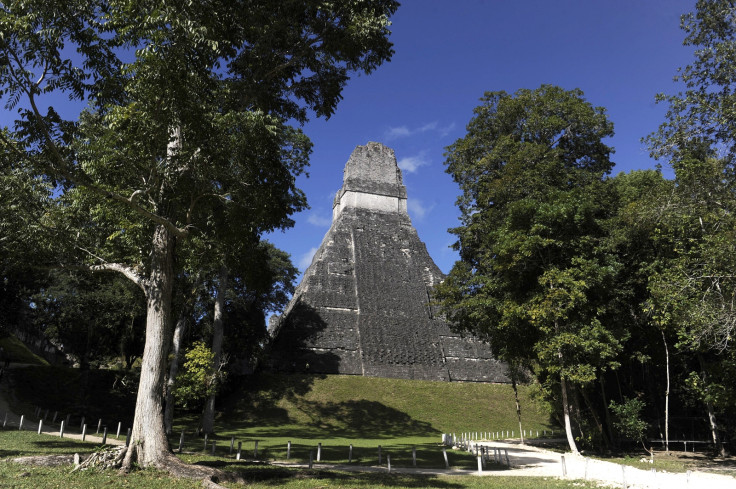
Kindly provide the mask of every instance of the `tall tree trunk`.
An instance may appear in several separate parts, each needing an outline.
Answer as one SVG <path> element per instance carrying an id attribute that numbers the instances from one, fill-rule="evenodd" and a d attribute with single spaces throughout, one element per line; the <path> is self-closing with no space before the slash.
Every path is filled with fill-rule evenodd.
<path id="1" fill-rule="evenodd" d="M 592 403 L 584 387 L 580 387 L 580 391 L 585 403 L 587 408 L 589 409 L 601 438 L 602 444 L 601 449 L 605 448 L 609 448 L 609 443 L 608 438 L 605 431 L 602 423 L 598 415 L 597 415 L 595 407 Z"/>
<path id="2" fill-rule="evenodd" d="M 579 451 L 576 445 L 573 434 L 570 416 L 570 405 L 568 399 L 568 393 L 567 384 L 564 371 L 564 361 L 562 351 L 558 349 L 558 356 L 560 367 L 560 379 L 563 408 L 564 423 L 568 444 L 572 453 L 579 456 Z M 557 321 L 555 321 L 555 331 L 558 331 Z"/>
<path id="3" fill-rule="evenodd" d="M 666 380 L 665 403 L 665 452 L 668 453 L 669 451 L 669 404 L 670 382 L 670 377 L 669 354 L 668 346 L 664 330 L 661 331 L 665 351 L 666 361 Z"/>
<path id="4" fill-rule="evenodd" d="M 709 392 L 707 381 L 707 374 L 704 360 L 702 355 L 698 353 L 698 358 L 701 369 L 703 381 L 705 386 L 705 392 L 706 396 L 705 400 L 712 437 L 716 449 L 721 457 L 728 456 L 718 432 L 718 427 L 714 410 L 713 405 L 708 396 Z"/>
<path id="5" fill-rule="evenodd" d="M 606 427 L 607 434 L 612 445 L 616 445 L 614 437 L 610 412 L 605 389 L 605 379 L 602 373 L 599 377 L 599 382 L 604 408 L 604 412 Z"/>
<path id="6" fill-rule="evenodd" d="M 517 376 L 518 372 L 516 366 L 510 366 L 510 371 L 513 391 L 514 391 L 517 415 L 519 426 L 519 432 L 520 436 L 521 444 L 524 444 L 524 439 L 521 415 L 521 410 L 520 403 L 518 395 Z"/>
<path id="7" fill-rule="evenodd" d="M 145 348 L 142 358 L 140 379 L 130 445 L 123 463 L 123 470 L 130 470 L 134 461 L 143 467 L 163 467 L 170 457 L 168 440 L 165 433 L 163 415 L 163 392 L 169 340 L 173 274 L 173 260 L 174 236 L 162 225 L 157 225 L 154 232 L 151 255 L 151 269 L 147 292 L 147 316 Z"/>
<path id="8" fill-rule="evenodd" d="M 175 327 L 172 343 L 171 358 L 168 377 L 166 381 L 166 389 L 164 419 L 165 431 L 167 435 L 172 433 L 174 405 L 173 391 L 175 382 L 178 375 L 180 354 L 181 348 L 185 334 L 187 325 L 187 308 L 183 306 Z"/>
<path id="9" fill-rule="evenodd" d="M 586 436 L 583 430 L 584 426 L 582 419 L 582 412 L 580 408 L 578 391 L 579 389 L 577 385 L 573 383 L 570 387 L 568 394 L 570 399 L 571 411 L 572 416 L 571 419 L 573 425 L 573 429 L 576 429 L 581 440 L 585 439 Z"/>
<path id="10" fill-rule="evenodd" d="M 173 391 L 179 369 L 181 353 L 181 349 L 186 333 L 188 322 L 192 315 L 197 295 L 198 288 L 200 284 L 200 275 L 198 272 L 191 282 L 192 286 L 188 293 L 188 296 L 184 297 L 174 331 L 171 349 L 171 362 L 169 366 L 169 372 L 166 382 L 165 401 L 164 422 L 167 435 L 171 434 L 173 423 L 173 417 L 175 404 L 173 396 Z"/>
<path id="11" fill-rule="evenodd" d="M 570 417 L 570 407 L 568 401 L 568 394 L 566 381 L 564 375 L 561 375 L 561 387 L 563 407 L 564 421 L 568 444 L 573 454 L 580 455 L 574 439 Z"/>
<path id="12" fill-rule="evenodd" d="M 220 368 L 222 357 L 222 347 L 224 332 L 223 318 L 225 297 L 227 288 L 228 274 L 228 270 L 224 264 L 220 267 L 217 292 L 214 309 L 212 349 L 213 353 L 213 372 L 216 374 Z M 214 434 L 215 403 L 217 391 L 216 385 L 206 402 L 202 417 L 202 429 L 203 433 Z"/>

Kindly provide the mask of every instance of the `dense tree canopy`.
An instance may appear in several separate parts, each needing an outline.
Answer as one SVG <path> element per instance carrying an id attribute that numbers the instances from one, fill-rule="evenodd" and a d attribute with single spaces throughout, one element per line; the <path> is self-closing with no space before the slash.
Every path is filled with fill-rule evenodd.
<path id="1" fill-rule="evenodd" d="M 609 156 L 612 150 L 603 141 L 614 132 L 602 109 L 589 105 L 579 90 L 567 91 L 550 85 L 534 90 L 520 90 L 512 96 L 504 92 L 486 93 L 468 126 L 468 134 L 447 149 L 447 170 L 463 190 L 459 201 L 464 225 L 451 231 L 459 237 L 457 245 L 461 258 L 437 292 L 450 321 L 490 342 L 496 353 L 512 363 L 535 357 L 543 368 L 562 379 L 563 408 L 568 411 L 565 381 L 583 384 L 596 379 L 596 369 L 608 367 L 620 348 L 620 341 L 600 323 L 608 300 L 607 285 L 617 268 L 600 250 L 606 202 L 600 200 L 602 179 L 612 166 Z M 568 437 L 572 450 L 576 450 L 568 421 Z"/>
<path id="2" fill-rule="evenodd" d="M 144 290 L 147 300 L 146 340 L 133 433 L 125 464 L 162 465 L 173 463 L 163 429 L 161 397 L 171 317 L 175 247 L 190 239 L 219 240 L 211 230 L 222 222 L 211 219 L 213 206 L 231 207 L 230 216 L 246 235 L 291 225 L 288 215 L 305 207 L 305 197 L 295 186 L 295 178 L 306 166 L 311 144 L 300 130 L 287 126 L 288 119 L 304 122 L 311 111 L 318 116 L 332 115 L 351 72 L 370 72 L 392 56 L 387 20 L 398 6 L 393 0 L 330 2 L 317 1 L 195 2 L 145 1 L 33 1 L 4 4 L 0 9 L 0 94 L 7 109 L 19 109 L 15 127 L 2 129 L 2 169 L 24 168 L 63 191 L 48 218 L 52 228 L 63 231 L 57 264 L 120 272 Z M 47 98 L 63 94 L 89 104 L 80 117 L 62 115 Z"/>

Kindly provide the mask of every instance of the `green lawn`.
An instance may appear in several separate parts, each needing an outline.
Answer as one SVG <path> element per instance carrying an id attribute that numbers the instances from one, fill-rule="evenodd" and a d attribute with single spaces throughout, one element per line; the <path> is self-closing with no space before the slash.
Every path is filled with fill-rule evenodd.
<path id="1" fill-rule="evenodd" d="M 294 375 L 263 374 L 246 380 L 219 402 L 223 411 L 216 424 L 217 436 L 208 438 L 217 442 L 217 453 L 229 455 L 231 437 L 242 444 L 243 457 L 252 458 L 258 440 L 258 460 L 287 460 L 287 444 L 291 440 L 290 460 L 306 463 L 311 450 L 316 459 L 318 442 L 322 444 L 321 460 L 330 463 L 349 463 L 349 445 L 353 444 L 352 463 L 366 465 L 378 465 L 378 446 L 382 447 L 382 462 L 390 455 L 394 466 L 412 466 L 412 447 L 417 449 L 417 466 L 439 468 L 445 466 L 440 442 L 442 433 L 513 430 L 518 434 L 513 392 L 508 385 L 414 381 L 346 376 Z M 170 439 L 172 447 L 178 447 L 181 429 L 185 430 L 184 452 L 210 453 L 211 443 L 205 451 L 203 439 L 195 435 L 198 424 L 198 413 L 178 415 L 174 432 Z M 527 429 L 543 431 L 552 429 L 542 405 L 533 400 L 529 388 L 522 387 L 520 391 Z M 457 451 L 448 451 L 451 467 L 473 468 L 477 462 L 471 455 Z"/>
<path id="2" fill-rule="evenodd" d="M 500 489 L 504 488 L 527 489 L 593 489 L 595 485 L 581 482 L 541 478 L 454 476 L 413 475 L 380 473 L 359 473 L 334 470 L 287 468 L 204 456 L 188 455 L 185 459 L 190 462 L 218 466 L 227 470 L 235 471 L 246 480 L 248 489 L 278 487 L 287 489 L 316 488 L 363 488 L 386 487 L 397 488 L 480 489 Z M 96 445 L 27 432 L 19 432 L 15 430 L 0 430 L 0 488 L 29 489 L 52 488 L 75 489 L 117 488 L 138 489 L 190 489 L 201 488 L 199 481 L 174 479 L 156 470 L 140 470 L 122 476 L 115 471 L 92 470 L 71 474 L 72 466 L 48 467 L 38 467 L 18 464 L 8 461 L 12 457 L 43 454 L 88 453 L 96 449 Z M 227 483 L 225 485 L 234 489 L 243 489 L 243 485 Z"/>
<path id="3" fill-rule="evenodd" d="M 442 468 L 445 464 L 440 444 L 442 433 L 508 431 L 518 433 L 513 392 L 509 385 L 415 381 L 347 376 L 259 374 L 243 380 L 218 401 L 219 414 L 216 425 L 217 453 L 228 455 L 231 437 L 242 444 L 243 456 L 252 459 L 256 440 L 259 445 L 258 460 L 287 460 L 287 442 L 292 441 L 290 460 L 308 462 L 310 450 L 316 452 L 318 443 L 322 444 L 321 460 L 333 463 L 348 463 L 349 445 L 353 445 L 352 463 L 375 466 L 378 462 L 378 446 L 382 446 L 382 458 L 391 455 L 394 466 L 412 465 L 412 448 L 416 446 L 418 466 Z M 130 425 L 134 406 L 134 390 L 120 385 L 123 373 L 107 370 L 93 370 L 86 373 L 73 369 L 54 367 L 31 367 L 10 372 L 12 387 L 16 398 L 12 407 L 16 413 L 32 415 L 36 406 L 59 412 L 59 420 L 71 413 L 71 428 L 78 427 L 82 415 L 92 427 L 100 417 L 113 433 L 119 420 L 123 423 L 123 434 Z M 186 429 L 184 452 L 210 453 L 211 445 L 204 449 L 204 440 L 195 435 L 199 422 L 199 412 L 177 414 L 171 445 L 178 448 L 181 429 Z M 521 386 L 520 391 L 525 427 L 542 432 L 553 428 L 542 404 L 535 401 L 530 388 Z M 476 462 L 471 455 L 449 450 L 450 465 L 454 467 L 473 468 Z"/>

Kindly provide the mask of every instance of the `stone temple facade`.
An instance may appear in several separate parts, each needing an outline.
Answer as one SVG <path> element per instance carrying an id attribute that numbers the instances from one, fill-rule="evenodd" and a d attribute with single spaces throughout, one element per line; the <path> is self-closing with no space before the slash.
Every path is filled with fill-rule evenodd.
<path id="1" fill-rule="evenodd" d="M 407 195 L 393 150 L 378 143 L 371 142 L 355 149 L 345 167 L 343 186 L 335 197 L 332 223 L 284 314 L 271 320 L 270 328 L 273 339 L 269 364 L 274 370 L 414 379 L 453 381 L 509 382 L 505 365 L 494 358 L 486 345 L 451 332 L 446 322 L 439 316 L 431 300 L 431 288 L 444 278 L 419 238 L 407 212 Z"/>

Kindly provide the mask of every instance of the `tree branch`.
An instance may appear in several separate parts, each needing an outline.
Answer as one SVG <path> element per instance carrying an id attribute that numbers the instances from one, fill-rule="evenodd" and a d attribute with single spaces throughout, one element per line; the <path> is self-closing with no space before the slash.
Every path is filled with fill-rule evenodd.
<path id="1" fill-rule="evenodd" d="M 93 182 L 86 174 L 82 172 L 83 178 L 79 178 L 72 173 L 71 167 L 61 153 L 56 143 L 51 136 L 37 106 L 33 91 L 21 83 L 30 103 L 34 117 L 40 126 L 47 145 L 62 168 L 56 168 L 52 165 L 45 165 L 51 172 L 64 178 L 75 185 L 86 188 L 99 195 L 124 204 L 137 213 L 156 223 L 164 226 L 177 237 L 182 238 L 187 237 L 189 233 L 188 229 L 182 229 L 169 220 L 137 204 L 134 200 L 138 193 L 137 191 L 129 198 L 101 187 Z M 13 53 L 16 63 L 20 64 L 20 59 Z"/>
<path id="2" fill-rule="evenodd" d="M 141 288 L 144 293 L 148 293 L 148 281 L 137 273 L 135 271 L 132 267 L 117 263 L 103 263 L 101 264 L 88 266 L 87 268 L 92 271 L 114 271 L 122 274 Z"/>

